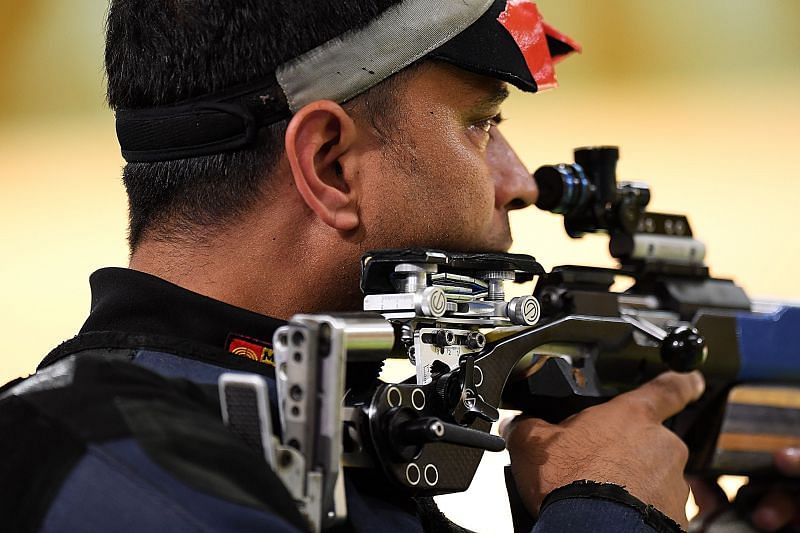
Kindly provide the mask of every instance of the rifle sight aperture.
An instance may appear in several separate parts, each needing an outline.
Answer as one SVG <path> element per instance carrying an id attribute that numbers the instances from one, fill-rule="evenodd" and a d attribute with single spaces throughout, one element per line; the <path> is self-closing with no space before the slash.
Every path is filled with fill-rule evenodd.
<path id="1" fill-rule="evenodd" d="M 535 205 L 541 209 L 564 215 L 565 229 L 571 237 L 578 238 L 587 233 L 603 232 L 632 234 L 636 232 L 642 215 L 650 200 L 650 190 L 646 184 L 634 182 L 616 182 L 616 167 L 619 156 L 618 147 L 592 147 L 575 149 L 575 163 L 542 166 L 533 175 L 539 189 L 539 198 Z"/>
<path id="2" fill-rule="evenodd" d="M 609 235 L 609 253 L 624 266 L 638 271 L 667 268 L 672 276 L 679 270 L 686 276 L 708 277 L 707 269 L 704 265 L 705 249 L 703 243 L 693 238 L 686 215 L 646 212 L 651 196 L 651 191 L 647 184 L 639 182 L 617 182 L 616 169 L 619 153 L 618 147 L 605 146 L 601 147 L 579 148 L 575 150 L 575 163 L 542 166 L 533 175 L 539 189 L 538 208 L 563 215 L 565 230 L 571 238 L 579 238 L 588 233 L 604 232 Z"/>

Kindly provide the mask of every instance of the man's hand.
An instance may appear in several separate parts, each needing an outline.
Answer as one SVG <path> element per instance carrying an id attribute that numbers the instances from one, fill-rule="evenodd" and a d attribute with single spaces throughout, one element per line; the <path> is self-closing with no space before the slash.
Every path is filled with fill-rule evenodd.
<path id="1" fill-rule="evenodd" d="M 795 531 L 800 531 L 800 494 L 778 486 L 771 487 L 759 484 L 743 486 L 737 496 L 737 500 L 744 494 L 745 501 L 749 501 L 755 493 L 757 504 L 752 512 L 745 513 L 755 527 L 762 531 L 777 531 L 787 526 L 793 526 Z M 725 508 L 729 508 L 730 504 L 724 492 L 714 481 L 691 477 L 689 481 L 699 510 L 698 518 L 714 520 Z M 800 478 L 800 449 L 788 448 L 777 452 L 773 458 L 777 471 L 788 478 Z"/>
<path id="2" fill-rule="evenodd" d="M 763 498 L 751 516 L 754 525 L 764 531 L 775 531 L 790 524 L 794 525 L 796 529 L 800 531 L 800 494 L 778 489 L 771 489 Z M 790 448 L 776 452 L 774 461 L 777 470 L 785 476 L 789 477 L 800 478 L 800 449 Z"/>
<path id="3" fill-rule="evenodd" d="M 504 428 L 503 432 L 511 458 L 511 468 L 522 500 L 533 515 L 537 515 L 543 499 L 552 490 L 578 480 L 591 480 L 622 485 L 635 497 L 654 506 L 683 526 L 687 525 L 685 506 L 688 496 L 688 487 L 683 474 L 689 451 L 680 438 L 663 426 L 662 422 L 685 408 L 687 404 L 699 398 L 706 386 L 700 373 L 680 374 L 669 371 L 633 391 L 620 395 L 606 403 L 585 410 L 554 426 L 538 419 L 519 417 Z"/>

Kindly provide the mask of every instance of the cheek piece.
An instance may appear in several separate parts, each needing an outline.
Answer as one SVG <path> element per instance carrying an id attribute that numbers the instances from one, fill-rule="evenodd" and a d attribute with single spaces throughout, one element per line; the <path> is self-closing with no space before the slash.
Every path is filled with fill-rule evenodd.
<path id="1" fill-rule="evenodd" d="M 327 99 L 342 103 L 360 94 L 420 59 L 431 58 L 446 61 L 466 70 L 508 82 L 529 93 L 557 86 L 554 63 L 581 48 L 577 43 L 544 23 L 536 5 L 528 0 L 462 0 L 456 3 L 437 0 L 404 0 L 385 11 L 365 26 L 353 29 L 281 65 L 266 78 L 217 93 L 179 102 L 171 106 L 116 110 L 116 130 L 123 157 L 129 162 L 154 162 L 197 157 L 245 149 L 254 145 L 260 128 L 285 120 L 304 105 L 316 100 Z"/>

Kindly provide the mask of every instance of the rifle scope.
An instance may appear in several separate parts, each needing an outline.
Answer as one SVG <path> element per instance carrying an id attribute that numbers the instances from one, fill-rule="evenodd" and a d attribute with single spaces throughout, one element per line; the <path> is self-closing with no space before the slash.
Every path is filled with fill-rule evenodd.
<path id="1" fill-rule="evenodd" d="M 563 215 L 565 220 L 565 229 L 572 239 L 582 237 L 584 233 L 606 232 L 610 234 L 621 233 L 631 235 L 635 233 L 642 215 L 650 200 L 650 190 L 646 184 L 635 182 L 616 182 L 616 167 L 620 152 L 616 146 L 578 148 L 574 151 L 575 163 L 541 166 L 533 175 L 539 189 L 539 198 L 535 205 L 541 209 Z"/>

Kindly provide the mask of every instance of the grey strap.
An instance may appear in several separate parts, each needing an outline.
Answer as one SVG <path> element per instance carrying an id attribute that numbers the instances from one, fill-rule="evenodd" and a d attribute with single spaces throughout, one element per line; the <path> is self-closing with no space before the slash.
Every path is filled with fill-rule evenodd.
<path id="1" fill-rule="evenodd" d="M 404 0 L 388 9 L 362 29 L 343 34 L 279 67 L 276 73 L 278 81 L 285 93 L 292 113 L 314 100 L 328 99 L 341 103 L 365 91 L 418 60 L 448 41 L 474 23 L 493 4 L 493 0 Z"/>

